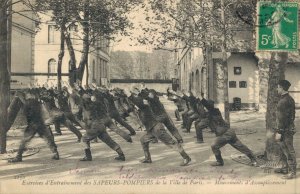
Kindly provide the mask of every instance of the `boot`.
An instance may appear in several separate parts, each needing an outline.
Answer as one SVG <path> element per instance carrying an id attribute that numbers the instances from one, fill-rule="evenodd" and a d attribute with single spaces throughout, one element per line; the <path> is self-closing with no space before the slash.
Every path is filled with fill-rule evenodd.
<path id="1" fill-rule="evenodd" d="M 215 155 L 217 161 L 211 164 L 211 166 L 224 166 L 224 162 L 221 155 Z"/>
<path id="2" fill-rule="evenodd" d="M 78 138 L 77 141 L 79 144 L 81 141 L 82 135 L 76 137 Z"/>
<path id="3" fill-rule="evenodd" d="M 183 159 L 182 164 L 181 162 L 180 166 L 187 166 L 191 161 L 191 159 L 188 155 L 188 157 Z"/>
<path id="4" fill-rule="evenodd" d="M 191 160 L 191 159 L 188 155 L 184 150 L 183 150 L 179 152 L 180 154 L 183 158 L 183 160 L 181 164 L 180 165 L 180 166 L 184 166 L 188 165 L 188 164 Z"/>
<path id="5" fill-rule="evenodd" d="M 197 143 L 204 143 L 203 138 L 203 134 L 202 129 L 197 129 L 196 127 L 196 133 Z"/>
<path id="6" fill-rule="evenodd" d="M 183 143 L 183 139 L 177 139 L 178 144 L 182 144 Z"/>
<path id="7" fill-rule="evenodd" d="M 59 154 L 56 150 L 56 153 L 55 151 L 52 157 L 53 160 L 59 160 Z"/>
<path id="8" fill-rule="evenodd" d="M 116 160 L 125 161 L 125 155 L 123 154 L 120 155 L 114 158 Z"/>
<path id="9" fill-rule="evenodd" d="M 132 136 L 136 135 L 136 132 L 134 131 L 130 131 L 130 136 Z"/>
<path id="10" fill-rule="evenodd" d="M 55 122 L 54 124 L 56 133 L 53 135 L 60 135 L 58 136 L 62 135 L 62 133 L 60 127 L 60 123 Z"/>
<path id="11" fill-rule="evenodd" d="M 282 177 L 284 179 L 292 179 L 296 178 L 296 172 L 291 172 L 287 174 Z"/>
<path id="12" fill-rule="evenodd" d="M 151 158 L 146 158 L 139 161 L 142 163 L 152 163 L 152 162 Z"/>
<path id="13" fill-rule="evenodd" d="M 8 160 L 8 163 L 11 163 L 22 162 L 22 155 L 20 155 L 18 154 L 17 156 L 13 158 Z"/>
<path id="14" fill-rule="evenodd" d="M 127 138 L 127 142 L 132 143 L 133 142 L 131 136 L 128 140 Z"/>
<path id="15" fill-rule="evenodd" d="M 152 163 L 151 156 L 149 151 L 149 147 L 147 146 L 143 146 L 145 158 L 139 161 L 142 163 Z"/>
<path id="16" fill-rule="evenodd" d="M 247 155 L 250 160 L 250 165 L 255 167 L 259 167 L 258 163 L 254 155 L 252 154 L 248 155 Z"/>
<path id="17" fill-rule="evenodd" d="M 116 156 L 115 159 L 116 160 L 125 161 L 125 156 L 123 152 L 120 147 L 116 149 L 116 151 L 118 154 L 117 158 Z"/>
<path id="18" fill-rule="evenodd" d="M 284 168 L 275 169 L 274 172 L 275 173 L 284 174 L 288 174 L 288 168 L 286 167 L 282 167 Z"/>
<path id="19" fill-rule="evenodd" d="M 82 161 L 92 161 L 92 157 L 90 149 L 85 149 L 85 157 L 79 160 Z"/>

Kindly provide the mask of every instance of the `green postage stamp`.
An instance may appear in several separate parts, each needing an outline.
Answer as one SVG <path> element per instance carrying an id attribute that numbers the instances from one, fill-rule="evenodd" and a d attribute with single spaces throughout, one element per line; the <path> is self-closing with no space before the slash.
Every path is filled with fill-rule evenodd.
<path id="1" fill-rule="evenodd" d="M 299 36 L 298 27 L 298 3 L 294 2 L 262 2 L 258 2 L 257 7 L 257 26 L 256 51 L 297 51 L 298 47 L 298 34 Z"/>

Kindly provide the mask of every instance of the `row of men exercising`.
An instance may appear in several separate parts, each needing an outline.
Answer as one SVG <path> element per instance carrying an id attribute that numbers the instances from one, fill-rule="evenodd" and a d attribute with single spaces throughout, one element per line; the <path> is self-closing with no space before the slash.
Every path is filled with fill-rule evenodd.
<path id="1" fill-rule="evenodd" d="M 238 139 L 234 130 L 230 129 L 229 125 L 223 120 L 222 115 L 219 109 L 214 107 L 214 101 L 204 99 L 202 93 L 199 97 L 194 96 L 193 92 L 182 93 L 181 91 L 176 92 L 168 90 L 168 98 L 176 104 L 177 108 L 175 114 L 177 121 L 183 121 L 181 126 L 184 133 L 190 133 L 191 127 L 193 122 L 195 122 L 194 124 L 196 132 L 197 143 L 204 143 L 203 136 L 203 129 L 209 128 L 216 136 L 215 140 L 211 147 L 217 161 L 211 164 L 214 166 L 223 166 L 224 164 L 221 154 L 220 148 L 228 144 L 229 144 L 239 151 L 247 156 L 250 160 L 250 164 L 254 166 L 259 166 L 253 152 Z"/>
<path id="2" fill-rule="evenodd" d="M 109 135 L 106 131 L 106 126 L 115 132 L 128 142 L 133 142 L 130 136 L 135 134 L 135 130 L 123 120 L 114 102 L 117 99 L 105 89 L 91 89 L 85 90 L 80 87 L 74 87 L 70 95 L 65 89 L 63 92 L 54 92 L 53 90 L 39 89 L 28 89 L 22 92 L 16 93 L 16 98 L 22 101 L 25 116 L 27 117 L 27 126 L 16 157 L 8 161 L 11 162 L 21 162 L 23 153 L 26 145 L 34 136 L 37 133 L 47 141 L 50 148 L 53 153 L 52 159 L 58 160 L 59 156 L 52 132 L 49 125 L 57 123 L 62 123 L 77 136 L 79 142 L 81 138 L 85 148 L 85 157 L 80 161 L 92 161 L 92 156 L 90 146 L 90 141 L 98 137 L 112 149 L 116 151 L 119 155 L 114 159 L 125 161 L 125 156 L 121 148 Z M 140 162 L 148 163 L 152 162 L 149 150 L 149 143 L 157 138 L 170 147 L 177 150 L 183 158 L 181 165 L 187 165 L 191 160 L 184 150 L 181 145 L 183 141 L 175 126 L 161 103 L 154 90 L 147 90 L 139 91 L 136 87 L 134 91 L 128 99 L 133 103 L 127 106 L 134 105 L 139 111 L 139 117 L 147 132 L 141 139 L 142 146 L 145 154 L 145 159 Z M 130 135 L 115 125 L 112 118 L 128 129 L 130 133 Z M 43 105 L 46 108 L 51 118 L 45 120 L 43 117 Z M 82 111 L 82 120 L 80 120 L 79 111 L 74 115 L 71 110 L 76 106 L 80 107 L 77 109 Z M 73 124 L 78 125 L 87 131 L 83 136 Z M 165 130 L 162 123 L 168 128 L 171 133 L 177 140 L 177 143 Z M 56 106 L 54 97 L 58 99 Z"/>

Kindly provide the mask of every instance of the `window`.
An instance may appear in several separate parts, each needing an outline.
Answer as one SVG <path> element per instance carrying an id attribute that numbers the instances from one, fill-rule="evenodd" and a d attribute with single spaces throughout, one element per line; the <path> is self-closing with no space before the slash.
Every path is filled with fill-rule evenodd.
<path id="1" fill-rule="evenodd" d="M 72 32 L 78 32 L 78 26 L 76 25 L 72 25 L 70 26 L 69 27 L 69 31 Z"/>
<path id="2" fill-rule="evenodd" d="M 236 88 L 236 81 L 229 81 L 229 88 Z"/>
<path id="3" fill-rule="evenodd" d="M 48 25 L 48 43 L 54 43 L 55 39 L 55 25 Z"/>
<path id="4" fill-rule="evenodd" d="M 242 88 L 247 88 L 247 82 L 245 81 L 240 81 L 239 83 L 239 87 Z"/>
<path id="5" fill-rule="evenodd" d="M 56 60 L 52 58 L 52 60 L 51 58 L 48 62 L 48 74 L 52 73 L 56 73 L 57 71 L 57 65 Z M 48 77 L 50 76 L 49 74 Z"/>
<path id="6" fill-rule="evenodd" d="M 242 71 L 241 67 L 234 67 L 234 75 L 241 75 Z"/>

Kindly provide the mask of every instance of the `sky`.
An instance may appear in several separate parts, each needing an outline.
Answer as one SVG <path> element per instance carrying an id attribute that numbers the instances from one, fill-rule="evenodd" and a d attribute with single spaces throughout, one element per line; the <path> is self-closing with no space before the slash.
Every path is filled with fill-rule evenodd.
<path id="1" fill-rule="evenodd" d="M 118 51 L 116 50 L 123 51 L 137 51 L 152 52 L 152 48 L 151 45 L 146 45 L 134 46 L 138 44 L 138 41 L 136 40 L 130 40 L 130 37 L 118 36 L 117 38 L 121 40 L 121 41 L 112 43 L 112 51 Z M 133 37 L 137 37 L 142 34 L 143 34 L 143 31 L 141 30 L 139 25 L 146 25 L 147 21 L 145 20 L 144 13 L 144 9 L 139 8 L 133 11 L 134 12 L 129 13 L 129 19 L 133 22 L 134 28 L 134 29 L 129 31 L 133 33 Z"/>

